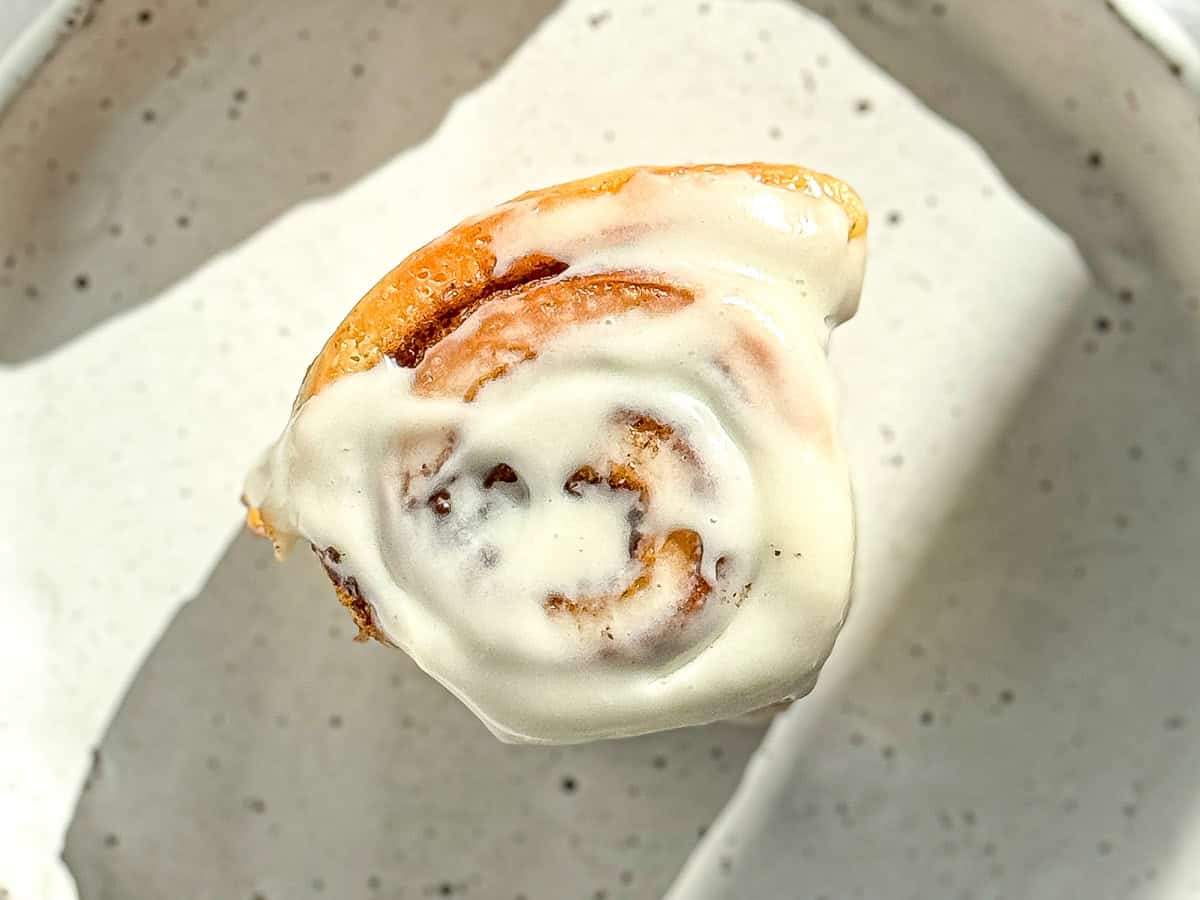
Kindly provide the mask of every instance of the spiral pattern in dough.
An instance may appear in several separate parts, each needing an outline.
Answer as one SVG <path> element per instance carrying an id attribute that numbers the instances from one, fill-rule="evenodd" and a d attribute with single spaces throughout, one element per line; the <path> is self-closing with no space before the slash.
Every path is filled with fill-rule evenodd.
<path id="1" fill-rule="evenodd" d="M 250 524 L 284 549 L 298 536 L 310 541 L 364 634 L 399 646 L 467 703 L 502 739 L 563 743 L 719 720 L 802 694 L 810 690 L 845 616 L 854 544 L 849 484 L 834 425 L 834 406 L 825 350 L 830 328 L 854 313 L 863 274 L 865 218 L 859 199 L 841 182 L 797 167 L 750 165 L 625 170 L 529 194 L 460 226 L 408 258 L 356 306 L 310 367 L 287 429 L 246 482 Z"/>

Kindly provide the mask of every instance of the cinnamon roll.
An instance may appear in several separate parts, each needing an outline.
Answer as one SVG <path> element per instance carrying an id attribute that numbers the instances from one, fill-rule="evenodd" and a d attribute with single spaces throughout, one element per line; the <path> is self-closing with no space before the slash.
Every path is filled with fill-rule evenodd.
<path id="1" fill-rule="evenodd" d="M 794 166 L 751 164 L 626 169 L 530 193 L 462 223 L 402 261 L 352 309 L 309 368 L 283 434 L 251 472 L 245 490 L 249 525 L 284 554 L 298 538 L 310 542 L 361 634 L 405 650 L 506 741 L 557 743 L 628 735 L 733 717 L 808 693 L 832 647 L 847 610 L 854 540 L 849 480 L 834 421 L 834 396 L 825 353 L 830 331 L 857 307 L 865 256 L 866 215 L 857 194 L 835 178 Z"/>

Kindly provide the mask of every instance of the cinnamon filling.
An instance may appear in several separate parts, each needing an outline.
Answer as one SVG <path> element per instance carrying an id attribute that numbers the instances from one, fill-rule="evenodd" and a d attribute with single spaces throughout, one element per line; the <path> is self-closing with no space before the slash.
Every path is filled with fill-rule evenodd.
<path id="1" fill-rule="evenodd" d="M 638 530 L 651 498 L 651 485 L 638 474 L 638 465 L 657 455 L 665 444 L 690 466 L 698 464 L 693 449 L 675 434 L 672 427 L 647 415 L 624 409 L 613 418 L 625 426 L 624 441 L 627 448 L 627 462 L 610 462 L 605 476 L 590 465 L 582 465 L 564 483 L 563 490 L 574 497 L 583 497 L 583 486 L 605 486 L 612 491 L 629 491 L 638 494 L 638 503 L 629 513 L 629 556 L 640 564 L 640 571 L 627 586 L 616 592 L 573 597 L 560 593 L 550 594 L 542 604 L 548 613 L 570 615 L 576 618 L 602 616 L 617 604 L 626 602 L 653 585 L 659 565 L 667 570 L 685 573 L 684 592 L 675 605 L 675 619 L 681 624 L 703 607 L 713 587 L 702 574 L 703 542 L 699 534 L 689 529 L 673 530 L 660 542 Z M 723 556 L 718 562 L 718 575 L 728 566 Z"/>
<path id="2" fill-rule="evenodd" d="M 471 402 L 487 384 L 505 376 L 516 365 L 538 358 L 540 348 L 566 329 L 637 310 L 652 315 L 674 312 L 693 303 L 693 293 L 684 287 L 658 281 L 649 281 L 633 273 L 606 273 L 528 284 L 507 294 L 493 294 L 476 327 L 466 334 L 454 331 L 475 309 L 470 309 L 439 333 L 437 345 L 423 349 L 415 367 L 414 392 L 425 395 L 458 395 Z"/>
<path id="3" fill-rule="evenodd" d="M 713 588 L 700 572 L 703 555 L 703 544 L 699 534 L 690 530 L 677 530 L 668 534 L 660 546 L 656 547 L 651 539 L 643 537 L 638 542 L 636 557 L 641 565 L 641 570 L 628 586 L 618 593 L 572 597 L 559 593 L 550 594 L 542 604 L 550 614 L 568 614 L 577 618 L 602 616 L 615 604 L 628 601 L 652 585 L 657 565 L 669 569 L 679 569 L 687 572 L 686 593 L 677 600 L 675 611 L 677 620 L 681 625 L 689 617 L 703 608 Z"/>
<path id="4" fill-rule="evenodd" d="M 460 327 L 465 320 L 485 303 L 501 294 L 528 287 L 535 283 L 555 277 L 567 269 L 567 263 L 544 255 L 532 254 L 515 260 L 504 274 L 480 283 L 461 288 L 450 282 L 446 287 L 443 295 L 444 307 L 405 336 L 390 355 L 403 368 L 415 368 L 421 363 L 429 349 Z"/>
<path id="5" fill-rule="evenodd" d="M 485 489 L 489 489 L 498 482 L 505 483 L 514 483 L 518 481 L 518 475 L 510 466 L 505 463 L 500 463 L 495 466 L 485 475 L 482 483 Z"/>
<path id="6" fill-rule="evenodd" d="M 390 644 L 376 625 L 373 609 L 363 596 L 356 580 L 353 576 L 343 576 L 333 567 L 340 563 L 342 557 L 340 551 L 331 546 L 322 550 L 312 545 L 313 550 L 333 585 L 341 603 L 348 609 L 358 629 L 355 640 L 362 642 L 373 638 Z"/>
<path id="7" fill-rule="evenodd" d="M 538 349 L 568 328 L 637 310 L 653 315 L 673 312 L 694 302 L 690 289 L 631 273 L 609 273 L 555 280 L 568 266 L 548 256 L 530 255 L 516 260 L 505 274 L 464 290 L 448 284 L 443 309 L 406 335 L 391 355 L 400 366 L 415 369 L 414 390 L 418 394 L 459 396 L 470 403 L 486 385 L 507 375 L 514 366 L 538 358 Z M 653 488 L 638 470 L 665 447 L 697 472 L 703 468 L 692 447 L 669 425 L 635 410 L 620 410 L 612 422 L 621 427 L 620 456 L 599 469 L 587 464 L 580 466 L 562 485 L 565 493 L 582 498 L 585 485 L 637 494 L 637 505 L 629 512 L 629 555 L 640 567 L 630 583 L 612 592 L 578 596 L 551 594 L 542 602 L 547 613 L 598 618 L 641 593 L 666 576 L 683 577 L 683 592 L 675 604 L 674 617 L 680 624 L 704 607 L 713 587 L 701 573 L 704 541 L 694 530 L 674 530 L 660 539 L 639 531 Z M 337 579 L 329 564 L 325 565 L 360 627 L 360 635 L 375 633 L 369 607 L 352 579 Z M 454 509 L 448 481 L 423 500 L 438 519 L 445 519 Z M 519 482 L 518 472 L 502 461 L 481 476 L 484 489 Z M 423 477 L 438 473 L 452 453 L 454 436 L 436 457 L 419 468 Z M 466 333 L 458 329 L 486 303 L 477 325 Z M 482 553 L 484 565 L 496 565 L 497 551 L 489 546 Z M 408 495 L 414 472 L 405 472 L 401 491 Z M 409 496 L 409 509 L 421 501 Z"/>

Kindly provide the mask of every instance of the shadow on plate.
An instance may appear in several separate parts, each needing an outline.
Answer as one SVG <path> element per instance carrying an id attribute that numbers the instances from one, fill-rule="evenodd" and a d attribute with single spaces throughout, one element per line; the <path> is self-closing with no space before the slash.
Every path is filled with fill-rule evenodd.
<path id="1" fill-rule="evenodd" d="M 557 0 L 505 0 L 489 4 L 487 16 L 441 0 L 345 0 L 315 4 L 213 0 L 166 5 L 130 0 L 105 0 L 47 64 L 0 120 L 0 364 L 21 363 L 48 352 L 108 318 L 145 301 L 300 201 L 342 188 L 428 136 L 454 100 L 486 80 L 554 7 Z"/>
<path id="2" fill-rule="evenodd" d="M 733 789 L 762 730 L 736 725 L 719 725 L 574 748 L 512 747 L 497 742 L 463 706 L 399 652 L 349 641 L 354 629 L 309 553 L 275 566 L 264 543 L 243 533 L 233 541 L 202 592 L 181 610 L 137 676 L 99 749 L 67 837 L 65 857 L 85 900 L 156 898 L 175 896 L 226 898 L 375 897 L 469 895 L 500 898 L 659 897 Z"/>
<path id="3" fill-rule="evenodd" d="M 996 441 L 975 466 L 906 583 L 887 593 L 888 610 L 838 684 L 837 699 L 817 709 L 798 704 L 780 730 L 782 762 L 736 801 L 689 867 L 677 896 L 697 900 L 751 896 L 949 898 L 1160 897 L 1200 813 L 1200 705 L 1200 614 L 1198 610 L 1200 507 L 1200 271 L 1177 237 L 1198 231 L 1195 157 L 1110 133 L 1135 101 L 1160 111 L 1190 102 L 1164 89 L 1158 60 L 1123 50 L 1124 28 L 1071 5 L 896 2 L 812 4 L 928 105 L 976 138 L 1020 191 L 1073 235 L 1100 280 L 1062 334 L 1020 403 L 998 426 Z M 1080 30 L 1092 53 L 1071 55 L 1077 66 L 1038 90 L 1009 81 L 1045 77 L 1047 40 L 1013 50 L 1012 73 L 988 57 L 987 42 L 1005 29 Z M 1179 216 L 1152 216 L 1147 171 L 1175 180 Z M 1126 92 L 1110 92 L 1101 72 L 1115 59 L 1128 64 Z M 1067 121 L 1058 110 L 1086 109 L 1090 124 Z"/>
<path id="4" fill-rule="evenodd" d="M 1108 334 L 1094 343 L 1091 317 L 1076 323 L 972 477 L 873 636 L 820 716 L 797 708 L 773 791 L 757 784 L 756 810 L 696 858 L 684 896 L 696 900 L 752 896 L 843 897 L 1161 897 L 1160 879 L 1172 866 L 1200 808 L 1200 712 L 1194 687 L 1200 683 L 1200 621 L 1196 601 L 1200 570 L 1194 539 L 1200 529 L 1200 419 L 1183 415 L 1197 379 L 1196 332 L 1161 303 L 1135 313 L 1138 328 L 1154 335 Z M 806 892 L 786 894 L 802 873 Z"/>

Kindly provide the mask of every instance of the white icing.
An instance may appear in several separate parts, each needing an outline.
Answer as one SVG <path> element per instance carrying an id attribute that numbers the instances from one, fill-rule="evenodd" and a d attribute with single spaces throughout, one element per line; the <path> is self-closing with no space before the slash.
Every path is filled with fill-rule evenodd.
<path id="1" fill-rule="evenodd" d="M 498 736 L 514 741 L 567 742 L 640 733 L 730 717 L 810 690 L 845 616 L 854 547 L 848 476 L 833 425 L 833 398 L 824 352 L 830 326 L 852 314 L 861 284 L 865 241 L 848 238 L 849 218 L 814 185 L 800 192 L 762 186 L 745 174 L 665 176 L 640 173 L 618 192 L 539 209 L 533 200 L 514 204 L 493 242 L 499 272 L 526 253 L 548 254 L 570 265 L 560 278 L 617 270 L 646 272 L 690 289 L 695 301 L 674 313 L 629 312 L 564 329 L 538 347 L 538 356 L 484 387 L 473 402 L 414 394 L 414 374 L 388 361 L 367 372 L 344 376 L 304 403 L 247 481 L 246 496 L 278 531 L 339 551 L 338 573 L 354 577 L 384 634 L 467 703 Z M 681 528 L 701 535 L 700 574 L 712 588 L 701 609 L 682 619 L 677 609 L 688 575 L 659 566 L 647 589 L 590 617 L 546 609 L 550 595 L 619 594 L 641 571 L 630 555 L 630 515 L 638 507 L 637 531 L 659 538 Z M 594 484 L 563 490 L 573 471 L 622 458 L 620 411 L 642 413 L 670 426 L 699 464 L 664 446 L 637 470 L 651 484 L 644 510 L 633 492 Z M 484 476 L 500 462 L 513 468 L 520 480 L 484 488 Z M 766 348 L 769 365 L 753 361 L 744 351 L 745 334 Z M 419 473 L 437 458 L 453 433 L 453 450 L 435 475 Z M 458 332 L 468 335 L 489 311 L 487 303 Z M 435 511 L 431 498 L 444 489 L 450 510 Z"/>

